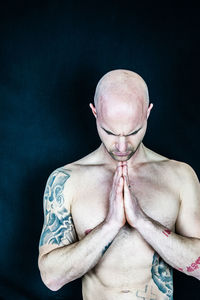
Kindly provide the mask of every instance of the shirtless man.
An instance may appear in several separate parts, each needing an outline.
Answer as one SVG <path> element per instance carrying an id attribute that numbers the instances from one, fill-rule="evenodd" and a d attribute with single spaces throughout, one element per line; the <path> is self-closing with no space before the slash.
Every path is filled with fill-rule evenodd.
<path id="1" fill-rule="evenodd" d="M 39 255 L 39 267 L 43 281 L 49 289 L 56 291 L 69 282 L 83 276 L 82 283 L 83 300 L 136 300 L 140 299 L 153 300 L 173 299 L 173 282 L 172 267 L 200 280 L 200 195 L 199 182 L 192 168 L 186 164 L 166 158 L 146 148 L 142 142 L 147 126 L 147 120 L 153 105 L 149 103 L 148 89 L 143 79 L 136 73 L 125 70 L 115 70 L 106 74 L 100 81 L 97 86 L 94 99 L 95 107 L 89 104 L 96 119 L 98 133 L 102 142 L 99 148 L 82 159 L 55 170 L 48 179 L 44 195 L 44 224 L 40 240 Z"/>

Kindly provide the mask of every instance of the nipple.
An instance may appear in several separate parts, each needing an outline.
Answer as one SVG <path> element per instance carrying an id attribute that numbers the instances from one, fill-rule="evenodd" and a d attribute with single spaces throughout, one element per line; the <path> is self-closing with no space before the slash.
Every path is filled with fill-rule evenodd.
<path id="1" fill-rule="evenodd" d="M 85 235 L 86 235 L 93 229 L 88 229 L 85 231 Z"/>

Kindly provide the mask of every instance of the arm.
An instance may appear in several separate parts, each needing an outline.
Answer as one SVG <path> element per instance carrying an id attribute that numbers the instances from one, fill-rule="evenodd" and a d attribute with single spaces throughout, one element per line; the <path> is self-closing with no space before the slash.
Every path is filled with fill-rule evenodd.
<path id="1" fill-rule="evenodd" d="M 137 203 L 136 199 L 131 201 L 130 200 L 130 193 L 126 179 L 124 188 L 127 196 L 125 202 L 125 211 L 135 210 L 136 214 L 129 215 L 129 221 L 139 232 L 143 237 L 168 264 L 177 269 L 185 273 L 185 274 L 193 276 L 200 280 L 200 193 L 198 180 L 193 170 L 189 166 L 182 164 L 181 176 L 182 178 L 180 195 L 181 205 L 176 225 L 176 229 L 177 233 L 172 232 L 159 223 L 153 220 L 143 212 Z M 134 223 L 130 221 L 134 219 Z"/>
<path id="2" fill-rule="evenodd" d="M 39 267 L 43 281 L 51 290 L 57 290 L 67 283 L 82 276 L 96 265 L 110 244 L 117 234 L 120 228 L 123 224 L 120 226 L 119 222 L 114 222 L 109 211 L 106 219 L 101 223 L 86 236 L 82 240 L 78 241 L 76 236 L 75 229 L 70 211 L 71 209 L 71 204 L 72 194 L 70 190 L 70 172 L 63 171 L 64 169 L 53 172 L 47 183 L 44 195 L 44 225 L 41 236 L 40 242 Z M 113 183 L 116 190 L 118 195 L 122 196 L 122 182 L 117 171 Z M 120 201 L 120 205 L 123 207 L 123 201 Z M 114 201 L 114 196 L 110 198 Z"/>

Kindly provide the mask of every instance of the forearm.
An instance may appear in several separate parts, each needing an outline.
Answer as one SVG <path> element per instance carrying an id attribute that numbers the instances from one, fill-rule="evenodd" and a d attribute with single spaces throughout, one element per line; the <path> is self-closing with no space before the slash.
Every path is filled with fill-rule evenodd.
<path id="1" fill-rule="evenodd" d="M 136 225 L 136 228 L 143 237 L 162 258 L 170 265 L 178 270 L 183 272 L 188 275 L 193 276 L 200 279 L 200 240 L 196 238 L 190 238 L 181 236 L 169 230 L 164 226 L 145 215 L 139 219 Z"/>
<path id="2" fill-rule="evenodd" d="M 67 283 L 76 279 L 82 276 L 95 266 L 101 258 L 104 253 L 119 231 L 119 227 L 103 222 L 94 229 L 89 233 L 81 240 L 72 244 L 58 248 L 45 255 L 42 259 L 41 263 L 41 274 L 43 278 L 44 283 L 52 290 L 56 290 L 60 288 Z"/>

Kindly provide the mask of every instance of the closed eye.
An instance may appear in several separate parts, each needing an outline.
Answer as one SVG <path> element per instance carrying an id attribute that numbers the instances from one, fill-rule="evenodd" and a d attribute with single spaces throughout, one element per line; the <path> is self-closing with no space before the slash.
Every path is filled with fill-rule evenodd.
<path id="1" fill-rule="evenodd" d="M 102 127 L 102 128 L 108 135 L 119 136 L 119 135 L 114 134 L 111 132 Z M 142 127 L 139 128 L 139 129 L 127 135 L 124 136 L 127 136 L 136 135 L 141 129 Z"/>
<path id="2" fill-rule="evenodd" d="M 105 132 L 109 135 L 114 135 L 114 136 L 116 135 L 104 129 Z"/>
<path id="3" fill-rule="evenodd" d="M 135 135 L 139 132 L 141 128 L 139 128 L 139 129 L 132 133 L 127 136 Z"/>

